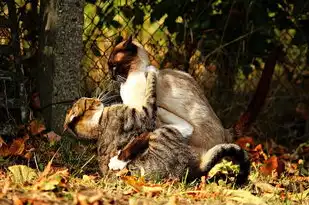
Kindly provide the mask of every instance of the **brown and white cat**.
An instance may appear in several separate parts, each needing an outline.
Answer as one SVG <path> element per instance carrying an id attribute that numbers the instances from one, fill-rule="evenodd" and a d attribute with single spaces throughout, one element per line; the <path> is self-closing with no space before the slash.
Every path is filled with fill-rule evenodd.
<path id="1" fill-rule="evenodd" d="M 148 55 L 144 48 L 137 43 L 132 41 L 132 36 L 128 40 L 123 41 L 116 45 L 109 58 L 108 65 L 113 77 L 126 80 L 121 85 L 120 94 L 124 104 L 140 109 L 144 101 L 145 95 L 145 81 L 144 73 L 149 70 L 157 70 L 158 73 L 157 94 L 158 118 L 161 123 L 171 125 L 180 131 L 184 137 L 188 137 L 189 143 L 193 149 L 207 150 L 220 143 L 227 143 L 232 141 L 232 135 L 228 130 L 223 128 L 221 122 L 211 107 L 202 90 L 192 76 L 184 72 L 170 69 L 159 70 L 154 67 L 149 65 L 149 60 Z"/>
<path id="2" fill-rule="evenodd" d="M 105 173 L 108 171 L 108 166 L 111 157 L 116 155 L 120 150 L 119 157 L 125 157 L 124 161 L 130 160 L 128 164 L 125 164 L 131 172 L 138 174 L 143 169 L 147 177 L 171 178 L 181 178 L 187 176 L 187 180 L 193 180 L 207 174 L 214 165 L 219 162 L 222 158 L 227 156 L 231 157 L 239 163 L 240 167 L 240 172 L 236 178 L 236 184 L 240 185 L 247 181 L 250 169 L 250 163 L 246 154 L 238 145 L 232 144 L 219 144 L 207 151 L 202 152 L 198 152 L 189 145 L 187 140 L 174 126 L 166 125 L 156 128 L 156 74 L 150 71 L 146 78 L 145 99 L 141 109 L 131 108 L 129 106 L 121 104 L 115 104 L 106 108 L 98 98 L 82 98 L 77 101 L 67 113 L 64 125 L 64 129 L 70 129 L 77 137 L 88 139 L 97 139 L 99 164 L 102 172 Z"/>

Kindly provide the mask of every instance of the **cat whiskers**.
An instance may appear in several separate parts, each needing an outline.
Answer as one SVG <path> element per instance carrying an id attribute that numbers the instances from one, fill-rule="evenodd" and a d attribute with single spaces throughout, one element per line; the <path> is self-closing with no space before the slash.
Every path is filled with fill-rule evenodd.
<path id="1" fill-rule="evenodd" d="M 108 92 L 104 91 L 106 92 L 101 92 L 99 96 L 97 97 L 101 102 L 102 100 L 103 99 L 108 96 L 111 92 L 112 91 L 106 91 Z"/>
<path id="2" fill-rule="evenodd" d="M 112 96 L 101 98 L 100 100 L 103 104 L 107 104 L 113 101 L 114 99 L 119 97 L 119 95 L 112 95 Z"/>
<path id="3" fill-rule="evenodd" d="M 120 83 L 124 83 L 126 80 L 127 79 L 119 75 L 116 76 L 116 81 Z"/>

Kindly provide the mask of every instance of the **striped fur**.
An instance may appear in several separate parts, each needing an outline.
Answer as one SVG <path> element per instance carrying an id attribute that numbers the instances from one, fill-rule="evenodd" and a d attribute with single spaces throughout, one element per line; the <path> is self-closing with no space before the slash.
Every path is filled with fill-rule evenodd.
<path id="1" fill-rule="evenodd" d="M 137 153 L 128 165 L 129 170 L 135 174 L 140 174 L 141 170 L 145 171 L 146 177 L 151 178 L 155 177 L 164 178 L 182 178 L 188 172 L 188 179 L 192 180 L 208 173 L 211 167 L 212 167 L 225 156 L 236 157 L 240 165 L 242 174 L 237 177 L 239 184 L 241 184 L 247 180 L 249 171 L 249 162 L 244 151 L 240 149 L 237 145 L 231 145 L 221 144 L 205 154 L 201 154 L 193 149 L 188 143 L 188 139 L 183 137 L 181 133 L 173 125 L 164 125 L 160 127 L 156 124 L 156 73 L 150 72 L 147 77 L 145 105 L 140 110 L 123 105 L 118 104 L 107 107 L 98 104 L 97 99 L 91 98 L 83 98 L 76 102 L 68 113 L 66 117 L 65 127 L 69 128 L 78 136 L 86 138 L 98 139 L 98 159 L 101 171 L 107 174 L 109 160 L 125 147 L 140 136 L 145 136 L 146 142 L 141 141 L 139 150 L 131 150 Z M 98 113 L 102 113 L 96 126 L 92 126 L 94 122 L 93 118 Z M 83 123 L 87 126 L 86 131 L 81 129 Z M 77 110 L 76 106 L 82 108 Z M 87 119 L 92 120 L 90 124 Z"/>

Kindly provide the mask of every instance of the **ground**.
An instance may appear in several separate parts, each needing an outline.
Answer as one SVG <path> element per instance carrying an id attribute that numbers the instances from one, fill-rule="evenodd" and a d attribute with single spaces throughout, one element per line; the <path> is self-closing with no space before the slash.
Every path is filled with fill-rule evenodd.
<path id="1" fill-rule="evenodd" d="M 244 137 L 235 142 L 248 151 L 252 164 L 251 172 L 248 183 L 242 187 L 233 187 L 233 177 L 237 171 L 237 166 L 228 161 L 224 161 L 213 169 L 210 174 L 219 177 L 216 183 L 207 183 L 206 177 L 190 182 L 173 180 L 147 181 L 142 177 L 127 176 L 124 172 L 112 173 L 108 175 L 100 175 L 97 167 L 95 153 L 95 143 L 89 142 L 81 142 L 66 136 L 60 136 L 51 131 L 46 131 L 45 127 L 36 122 L 31 124 L 16 138 L 9 140 L 0 138 L 0 204 L 47 204 L 77 204 L 81 205 L 112 204 L 167 204 L 172 205 L 181 204 L 244 204 L 248 205 L 269 204 L 309 204 L 309 193 L 308 160 L 309 146 L 305 143 L 291 151 L 273 142 L 261 143 L 256 143 L 252 137 Z"/>

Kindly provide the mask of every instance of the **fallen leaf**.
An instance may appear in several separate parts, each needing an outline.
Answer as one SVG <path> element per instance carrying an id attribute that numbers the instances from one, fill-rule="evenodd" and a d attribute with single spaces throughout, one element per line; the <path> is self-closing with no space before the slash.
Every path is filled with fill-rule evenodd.
<path id="1" fill-rule="evenodd" d="M 11 145 L 10 146 L 9 151 L 11 155 L 22 155 L 23 151 L 24 153 L 25 145 L 25 140 L 22 138 L 17 138 L 19 139 L 14 139 Z"/>
<path id="2" fill-rule="evenodd" d="M 28 182 L 32 180 L 37 177 L 37 173 L 32 169 L 24 165 L 16 165 L 8 167 L 9 170 L 12 174 L 12 178 L 13 182 L 17 183 L 21 183 Z"/>
<path id="3" fill-rule="evenodd" d="M 249 151 L 250 155 L 251 161 L 258 163 L 264 162 L 263 161 L 268 159 L 267 155 L 264 153 L 263 148 L 261 144 L 260 144 L 256 146 L 253 150 Z"/>
<path id="4" fill-rule="evenodd" d="M 5 157 L 10 155 L 9 146 L 5 144 L 2 144 L 1 148 L 0 146 L 0 155 L 1 157 Z"/>
<path id="5" fill-rule="evenodd" d="M 263 152 L 263 149 L 261 144 L 259 144 L 254 148 L 254 152 L 255 151 Z"/>
<path id="6" fill-rule="evenodd" d="M 46 136 L 48 140 L 48 141 L 52 143 L 57 142 L 61 140 L 61 136 L 60 136 L 53 131 L 51 131 L 47 133 Z"/>
<path id="7" fill-rule="evenodd" d="M 94 182 L 94 181 L 96 178 L 96 176 L 83 175 L 82 178 L 83 181 L 88 182 Z"/>
<path id="8" fill-rule="evenodd" d="M 126 168 L 125 168 L 121 170 L 116 173 L 116 176 L 119 177 L 124 176 L 129 173 L 129 170 Z"/>
<path id="9" fill-rule="evenodd" d="M 121 177 L 120 177 L 124 182 L 132 187 L 136 192 L 140 192 L 151 193 L 151 194 L 156 193 L 163 191 L 163 187 L 161 185 L 155 184 L 149 184 L 145 183 L 144 179 L 143 178 L 139 178 L 132 176 L 123 176 Z"/>
<path id="10" fill-rule="evenodd" d="M 1 149 L 2 145 L 7 145 L 4 140 L 3 140 L 1 136 L 0 137 L 0 147 Z"/>
<path id="11" fill-rule="evenodd" d="M 60 170 L 53 174 L 45 178 L 36 181 L 38 182 L 34 185 L 34 189 L 37 190 L 49 191 L 53 190 L 58 187 L 66 187 L 67 185 L 67 179 L 69 175 L 69 173 L 67 169 L 63 169 L 65 170 Z"/>
<path id="12" fill-rule="evenodd" d="M 48 163 L 41 174 L 40 175 L 37 181 L 39 181 L 43 180 L 43 178 L 47 176 L 50 172 L 53 159 L 53 157 Z"/>
<path id="13" fill-rule="evenodd" d="M 8 176 L 5 180 L 5 182 L 1 192 L 0 193 L 0 198 L 1 198 L 6 195 L 9 190 L 10 184 L 11 186 L 11 181 L 9 177 Z"/>
<path id="14" fill-rule="evenodd" d="M 249 150 L 254 146 L 254 141 L 252 137 L 242 137 L 236 140 L 238 141 L 234 142 L 242 148 L 242 149 Z"/>
<path id="15" fill-rule="evenodd" d="M 255 205 L 253 204 L 262 205 L 267 205 L 267 203 L 262 199 L 256 196 L 255 196 L 248 191 L 246 190 L 234 190 L 228 189 L 230 190 L 226 190 L 226 193 L 224 193 L 228 199 L 230 199 L 242 204 L 250 204 Z"/>
<path id="16" fill-rule="evenodd" d="M 77 197 L 77 204 L 81 205 L 96 204 L 101 204 L 100 201 L 103 197 L 103 193 L 97 190 L 84 190 L 77 193 L 76 199 Z"/>
<path id="17" fill-rule="evenodd" d="M 277 158 L 276 156 L 273 156 L 264 162 L 264 165 L 260 167 L 260 170 L 262 174 L 266 175 L 270 175 L 274 172 L 272 171 L 276 171 L 279 176 L 284 170 L 284 163 Z"/>
<path id="18" fill-rule="evenodd" d="M 179 201 L 177 196 L 171 196 L 167 203 L 165 204 L 168 205 L 176 205 L 180 202 Z"/>
<path id="19" fill-rule="evenodd" d="M 199 190 L 195 191 L 190 191 L 184 192 L 188 195 L 195 199 L 200 199 L 213 198 L 213 199 L 218 197 L 219 195 L 220 197 L 220 192 L 211 192 L 203 190 Z"/>
<path id="20" fill-rule="evenodd" d="M 254 183 L 256 187 L 260 188 L 262 192 L 270 193 L 274 193 L 279 190 L 282 191 L 285 189 L 283 188 L 275 187 L 272 185 L 268 183 L 262 182 L 257 182 L 255 183 Z"/>
<path id="21" fill-rule="evenodd" d="M 24 156 L 24 158 L 28 159 L 29 161 L 31 159 L 32 155 L 32 153 L 31 152 L 27 152 Z"/>
<path id="22" fill-rule="evenodd" d="M 34 136 L 39 134 L 45 130 L 46 130 L 46 129 L 45 125 L 37 120 L 32 120 L 29 125 L 29 130 L 30 134 Z"/>
<path id="23" fill-rule="evenodd" d="M 13 197 L 13 204 L 16 205 L 23 205 L 24 204 L 22 200 L 15 195 Z"/>

